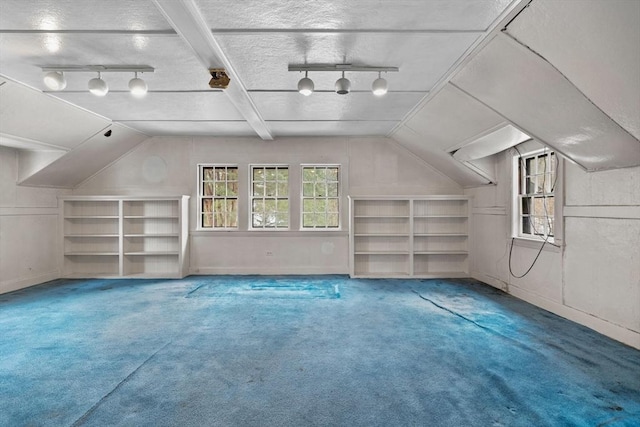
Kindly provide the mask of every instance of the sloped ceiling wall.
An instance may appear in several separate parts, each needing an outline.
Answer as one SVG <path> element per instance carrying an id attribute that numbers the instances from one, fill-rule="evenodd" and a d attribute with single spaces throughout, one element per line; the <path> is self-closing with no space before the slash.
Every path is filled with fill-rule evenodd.
<path id="1" fill-rule="evenodd" d="M 0 84 L 0 144 L 19 149 L 19 182 L 24 185 L 63 188 L 72 188 L 120 157 L 148 137 L 143 134 L 119 124 L 112 124 L 110 120 L 24 85 L 2 78 Z M 107 131 L 111 131 L 110 137 L 104 136 Z"/>
<path id="2" fill-rule="evenodd" d="M 449 82 L 439 93 L 430 95 L 430 99 L 398 128 L 393 136 L 397 141 L 463 185 L 470 186 L 484 183 L 482 179 L 463 171 L 448 153 L 485 134 L 493 126 L 509 122 L 544 143 L 552 147 L 589 171 L 640 165 L 640 25 L 640 2 L 622 0 L 616 1 L 562 2 L 551 0 L 533 0 L 502 32 L 498 32 L 474 53 L 468 61 L 453 73 Z"/>

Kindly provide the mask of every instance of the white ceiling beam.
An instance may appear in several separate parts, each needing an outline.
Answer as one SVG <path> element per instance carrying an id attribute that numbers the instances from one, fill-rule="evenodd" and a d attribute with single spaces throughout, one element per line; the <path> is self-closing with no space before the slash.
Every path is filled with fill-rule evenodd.
<path id="1" fill-rule="evenodd" d="M 217 68 L 224 68 L 231 81 L 228 88 L 224 90 L 230 100 L 258 135 L 264 140 L 273 140 L 272 136 L 267 125 L 249 94 L 245 86 L 230 61 L 213 35 L 200 11 L 193 0 L 152 0 L 159 10 L 174 29 L 192 49 L 199 60 L 206 69 Z"/>

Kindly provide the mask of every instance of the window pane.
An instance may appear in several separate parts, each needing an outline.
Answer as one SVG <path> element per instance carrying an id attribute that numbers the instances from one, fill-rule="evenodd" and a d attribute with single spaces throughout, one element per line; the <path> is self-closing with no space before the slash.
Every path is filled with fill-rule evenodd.
<path id="1" fill-rule="evenodd" d="M 303 167 L 303 178 L 302 178 L 304 182 L 314 182 L 315 180 L 315 168 L 309 168 L 305 167 L 304 169 Z"/>
<path id="2" fill-rule="evenodd" d="M 555 213 L 555 201 L 553 196 L 549 197 L 546 197 L 546 212 L 549 217 L 553 218 Z"/>
<path id="3" fill-rule="evenodd" d="M 327 168 L 327 179 L 331 181 L 338 181 L 338 169 L 337 167 Z"/>
<path id="4" fill-rule="evenodd" d="M 303 202 L 303 212 L 314 212 L 315 200 L 313 199 L 304 199 Z"/>
<path id="5" fill-rule="evenodd" d="M 262 182 L 255 182 L 253 185 L 253 195 L 261 197 L 264 196 L 264 189 L 265 191 L 264 183 Z"/>
<path id="6" fill-rule="evenodd" d="M 264 201 L 259 199 L 255 199 L 257 200 L 253 200 L 252 207 L 252 211 L 254 212 L 263 213 L 264 211 Z"/>
<path id="7" fill-rule="evenodd" d="M 265 168 L 265 180 L 270 181 L 275 181 L 276 179 L 276 168 Z"/>
<path id="8" fill-rule="evenodd" d="M 321 182 L 327 181 L 326 180 L 326 169 L 324 168 L 316 168 L 316 181 Z"/>
<path id="9" fill-rule="evenodd" d="M 227 180 L 230 181 L 237 181 L 238 179 L 238 168 L 236 167 L 232 167 L 234 168 L 228 168 L 227 171 Z"/>
<path id="10" fill-rule="evenodd" d="M 203 168 L 203 180 L 208 181 L 214 180 L 213 179 L 213 168 L 209 167 L 205 167 L 207 168 Z"/>
<path id="11" fill-rule="evenodd" d="M 336 198 L 332 199 L 328 199 L 327 202 L 327 211 L 333 213 L 338 213 L 339 211 L 339 200 Z"/>
<path id="12" fill-rule="evenodd" d="M 314 225 L 314 223 L 315 215 L 311 213 L 307 213 L 303 214 L 303 227 L 313 227 Z"/>
<path id="13" fill-rule="evenodd" d="M 329 213 L 331 214 L 327 214 L 327 225 L 328 227 L 332 227 L 334 228 L 339 226 L 339 217 L 337 213 Z"/>
<path id="14" fill-rule="evenodd" d="M 306 197 L 313 197 L 314 188 L 314 184 L 312 183 L 304 183 L 303 186 L 303 196 Z"/>
<path id="15" fill-rule="evenodd" d="M 265 173 L 263 168 L 254 168 L 253 171 L 253 180 L 255 181 L 259 181 L 264 180 Z"/>
<path id="16" fill-rule="evenodd" d="M 276 196 L 276 190 L 277 186 L 275 182 L 266 181 L 265 186 L 265 196 L 269 197 L 273 197 Z"/>
<path id="17" fill-rule="evenodd" d="M 213 189 L 214 187 L 213 182 L 204 182 L 203 187 L 203 195 L 208 196 L 212 196 L 213 194 Z"/>
<path id="18" fill-rule="evenodd" d="M 541 156 L 537 158 L 537 169 L 536 173 L 538 174 L 542 174 L 549 171 L 547 167 L 547 155 L 541 155 Z"/>
<path id="19" fill-rule="evenodd" d="M 543 197 L 536 197 L 534 198 L 533 199 L 533 215 L 538 216 L 544 216 L 546 215 L 545 210 L 545 202 Z"/>
<path id="20" fill-rule="evenodd" d="M 288 168 L 278 168 L 277 173 L 277 179 L 280 181 L 288 181 L 289 175 L 289 173 Z"/>
<path id="21" fill-rule="evenodd" d="M 525 167 L 526 175 L 531 175 L 536 173 L 535 169 L 535 165 L 534 160 L 535 162 L 535 157 L 531 158 L 529 158 L 525 159 Z"/>
<path id="22" fill-rule="evenodd" d="M 524 216 L 523 218 L 522 216 L 522 233 L 525 234 L 532 234 L 531 231 L 530 221 L 528 216 Z"/>
<path id="23" fill-rule="evenodd" d="M 316 202 L 315 207 L 315 211 L 318 212 L 326 212 L 327 208 L 326 200 L 324 199 L 317 199 Z"/>
<path id="24" fill-rule="evenodd" d="M 254 213 L 252 216 L 252 226 L 258 228 L 258 227 L 262 227 L 263 223 L 263 216 L 262 214 Z"/>
<path id="25" fill-rule="evenodd" d="M 327 196 L 333 197 L 337 197 L 338 195 L 338 183 L 331 183 L 327 185 Z"/>
<path id="26" fill-rule="evenodd" d="M 526 194 L 535 194 L 536 186 L 536 181 L 535 176 L 531 177 L 532 176 L 528 176 L 526 179 Z"/>
<path id="27" fill-rule="evenodd" d="M 288 182 L 278 182 L 277 187 L 277 195 L 280 197 L 284 197 L 288 196 Z"/>
<path id="28" fill-rule="evenodd" d="M 315 191 L 314 196 L 319 197 L 323 197 L 327 195 L 327 185 L 324 183 L 316 183 L 315 186 Z"/>
<path id="29" fill-rule="evenodd" d="M 284 213 L 288 213 L 289 209 L 289 200 L 287 199 L 278 199 L 276 205 L 278 213 L 279 212 Z"/>
<path id="30" fill-rule="evenodd" d="M 266 199 L 264 202 L 264 208 L 265 212 L 275 212 L 276 210 L 276 200 L 274 199 Z"/>
<path id="31" fill-rule="evenodd" d="M 527 197 L 522 197 L 521 202 L 521 214 L 526 215 L 530 214 L 531 213 L 530 211 L 531 199 Z"/>
<path id="32" fill-rule="evenodd" d="M 238 192 L 238 183 L 236 182 L 228 182 L 227 185 L 227 195 L 230 196 L 237 196 Z"/>
<path id="33" fill-rule="evenodd" d="M 202 202 L 202 212 L 205 213 L 211 213 L 212 211 L 212 199 L 203 199 Z"/>
<path id="34" fill-rule="evenodd" d="M 215 185 L 215 195 L 218 196 L 225 196 L 226 194 L 226 183 L 224 182 L 216 182 Z"/>
<path id="35" fill-rule="evenodd" d="M 211 228 L 212 226 L 213 221 L 212 218 L 212 214 L 203 214 L 202 217 L 202 226 L 205 228 Z"/>
<path id="36" fill-rule="evenodd" d="M 224 181 L 226 178 L 226 168 L 222 167 L 217 167 L 219 168 L 215 168 L 215 179 L 218 181 Z"/>

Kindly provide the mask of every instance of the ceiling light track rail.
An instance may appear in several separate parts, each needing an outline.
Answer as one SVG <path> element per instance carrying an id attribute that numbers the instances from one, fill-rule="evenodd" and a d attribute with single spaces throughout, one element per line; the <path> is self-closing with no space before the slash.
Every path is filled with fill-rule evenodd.
<path id="1" fill-rule="evenodd" d="M 400 68 L 396 67 L 368 66 L 347 64 L 290 64 L 288 67 L 288 71 L 293 72 L 363 72 L 398 72 Z"/>
<path id="2" fill-rule="evenodd" d="M 103 73 L 112 72 L 124 72 L 154 73 L 155 69 L 149 66 L 123 65 L 121 66 L 89 65 L 85 65 L 81 66 L 42 66 L 41 68 L 43 72 L 99 72 Z"/>

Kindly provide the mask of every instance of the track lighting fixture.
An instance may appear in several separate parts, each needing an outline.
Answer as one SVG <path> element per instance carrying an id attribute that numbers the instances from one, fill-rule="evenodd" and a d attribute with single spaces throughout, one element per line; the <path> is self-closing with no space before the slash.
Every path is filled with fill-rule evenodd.
<path id="1" fill-rule="evenodd" d="M 307 76 L 308 72 L 305 71 L 305 77 L 301 79 L 298 83 L 298 91 L 303 95 L 308 96 L 312 94 L 314 90 L 314 84 L 312 80 Z"/>
<path id="2" fill-rule="evenodd" d="M 388 89 L 388 85 L 387 81 L 383 78 L 381 76 L 381 72 L 378 73 L 378 77 L 372 84 L 372 91 L 374 95 L 378 96 L 382 96 L 386 94 Z"/>
<path id="3" fill-rule="evenodd" d="M 110 72 L 117 72 L 134 73 L 134 78 L 129 81 L 128 87 L 132 95 L 136 97 L 141 97 L 145 95 L 148 89 L 146 83 L 143 79 L 138 77 L 138 73 L 154 73 L 154 68 L 146 66 L 116 66 L 89 65 L 85 66 L 50 66 L 42 67 L 43 72 L 45 72 L 44 83 L 49 90 L 58 91 L 65 89 L 67 83 L 65 77 L 64 73 L 75 72 L 98 72 L 98 78 L 92 78 L 88 83 L 88 88 L 91 93 L 97 96 L 104 96 L 109 92 L 109 88 L 107 84 L 102 78 L 101 73 Z"/>
<path id="4" fill-rule="evenodd" d="M 88 84 L 88 88 L 91 93 L 97 96 L 104 96 L 108 93 L 109 89 L 107 83 L 101 78 L 101 74 L 102 73 L 98 72 L 98 77 L 93 79 L 89 80 Z"/>
<path id="5" fill-rule="evenodd" d="M 129 81 L 128 87 L 132 95 L 139 98 L 144 96 L 147 92 L 148 88 L 146 82 L 142 79 L 137 77 L 139 73 L 135 72 L 135 77 Z"/>
<path id="6" fill-rule="evenodd" d="M 63 90 L 66 86 L 66 80 L 62 72 L 52 71 L 47 73 L 44 77 L 44 82 L 46 86 L 50 89 L 54 91 L 58 91 Z"/>
<path id="7" fill-rule="evenodd" d="M 344 70 L 342 73 L 342 77 L 337 80 L 335 84 L 335 91 L 337 94 L 344 95 L 349 93 L 351 84 L 349 80 L 348 79 L 344 77 Z"/>
<path id="8" fill-rule="evenodd" d="M 362 66 L 347 64 L 303 64 L 299 65 L 289 65 L 288 71 L 297 72 L 305 72 L 305 77 L 299 80 L 298 85 L 298 91 L 303 95 L 308 96 L 312 94 L 314 90 L 314 83 L 308 76 L 308 72 L 341 72 L 342 76 L 335 83 L 335 93 L 342 95 L 350 93 L 351 89 L 351 82 L 345 76 L 345 72 L 378 72 L 378 78 L 373 81 L 371 89 L 374 95 L 378 96 L 382 96 L 386 94 L 388 90 L 388 85 L 387 80 L 381 77 L 381 72 L 399 72 L 399 67 L 384 67 Z"/>

